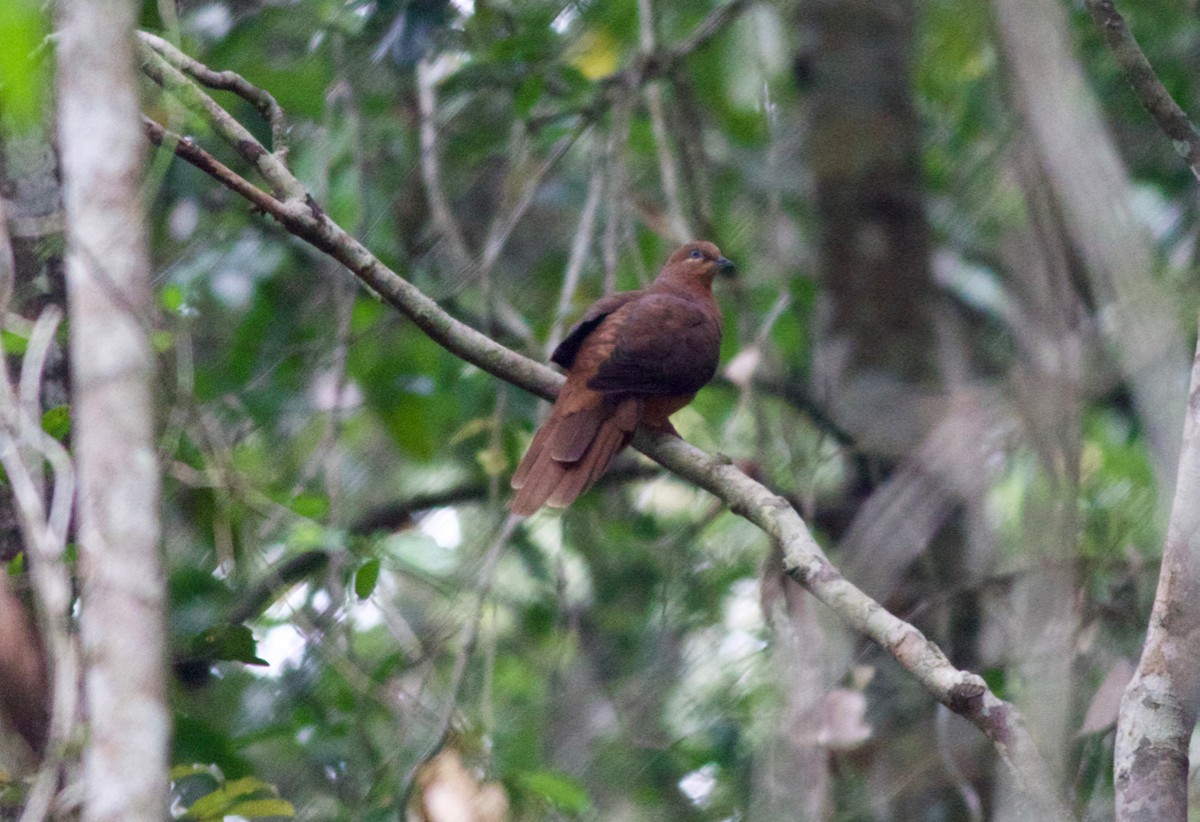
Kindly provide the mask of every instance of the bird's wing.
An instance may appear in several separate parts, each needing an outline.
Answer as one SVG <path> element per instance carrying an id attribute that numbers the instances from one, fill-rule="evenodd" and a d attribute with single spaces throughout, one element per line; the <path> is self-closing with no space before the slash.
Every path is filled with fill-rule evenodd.
<path id="1" fill-rule="evenodd" d="M 611 314 L 623 305 L 643 295 L 641 291 L 616 292 L 601 298 L 592 305 L 557 347 L 551 356 L 551 361 L 569 370 L 574 363 L 577 354 L 585 339 Z"/>
<path id="2" fill-rule="evenodd" d="M 612 317 L 612 352 L 598 365 L 595 376 L 588 378 L 587 388 L 607 393 L 629 392 L 652 395 L 685 396 L 693 394 L 713 377 L 718 363 L 721 331 L 716 305 L 702 305 L 686 296 L 659 293 L 647 295 Z"/>

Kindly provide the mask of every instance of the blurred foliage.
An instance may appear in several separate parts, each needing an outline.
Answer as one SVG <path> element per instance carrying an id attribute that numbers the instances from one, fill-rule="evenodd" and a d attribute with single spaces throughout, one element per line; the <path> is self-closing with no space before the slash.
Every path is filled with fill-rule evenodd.
<path id="1" fill-rule="evenodd" d="M 481 579 L 481 560 L 501 521 L 507 477 L 528 441 L 539 403 L 446 353 L 346 274 L 191 167 L 161 159 L 152 206 L 160 362 L 175 716 L 174 795 L 183 818 L 393 819 L 420 805 L 419 766 L 441 748 L 457 752 L 475 781 L 501 784 L 513 819 L 739 819 L 751 814 L 766 782 L 792 683 L 771 655 L 777 638 L 759 604 L 766 538 L 701 492 L 667 476 L 594 490 L 564 514 L 540 513 L 517 530 L 490 580 Z M 444 0 L 181 0 L 176 21 L 148 1 L 142 21 L 177 35 L 185 51 L 215 69 L 235 71 L 274 95 L 290 117 L 288 161 L 330 215 L 448 310 L 528 355 L 543 358 L 590 175 L 602 173 L 609 185 L 569 321 L 604 289 L 601 236 L 611 230 L 619 253 L 612 276 L 618 289 L 638 287 L 667 256 L 658 150 L 645 106 L 631 105 L 626 135 L 604 79 L 636 59 L 640 46 L 636 0 L 448 2 Z M 724 361 L 753 348 L 763 381 L 752 390 L 722 379 L 675 419 L 688 441 L 729 455 L 798 502 L 827 542 L 839 501 L 874 481 L 869 457 L 847 447 L 792 387 L 807 385 L 819 292 L 812 275 L 814 222 L 802 140 L 807 124 L 792 61 L 795 40 L 789 6 L 753 2 L 662 82 L 691 222 L 706 226 L 743 275 L 720 295 L 727 311 Z M 923 2 L 913 48 L 927 203 L 938 255 L 954 262 L 945 290 L 972 322 L 969 344 L 984 375 L 1002 374 L 1014 357 L 997 242 L 1025 212 L 1002 160 L 1017 127 L 985 4 Z M 1078 492 L 1080 609 L 1100 639 L 1080 648 L 1076 728 L 1113 658 L 1136 655 L 1152 592 L 1163 521 L 1142 433 L 1118 390 L 1087 401 Z M 877 819 L 889 800 L 933 819 L 963 818 L 964 803 L 936 761 L 896 766 L 931 737 L 934 706 L 879 650 L 856 646 L 855 664 L 881 674 L 856 686 L 840 671 L 838 687 L 866 693 L 870 741 L 829 753 L 837 820 Z M 1083 15 L 1077 15 L 1080 54 L 1146 201 L 1142 213 L 1183 307 L 1195 305 L 1196 184 L 1136 104 Z M 479 250 L 561 139 L 575 135 L 571 148 L 541 180 L 491 271 L 458 270 L 431 224 L 420 166 L 418 66 L 423 60 L 440 74 L 436 120 L 442 185 L 469 249 Z M 1049 480 L 1033 449 L 1015 448 L 987 501 L 1002 560 L 976 588 L 903 600 L 929 636 L 951 646 L 950 600 L 1001 595 L 1022 572 L 1023 507 Z M 1200 28 L 1191 5 L 1175 2 L 1130 8 L 1130 21 L 1176 99 L 1200 111 L 1195 64 Z M 0 2 L 0 70 L 5 116 L 18 121 L 43 105 L 27 59 L 43 38 L 37 3 Z M 1076 738 L 1078 803 L 1106 802 L 1110 740 L 1101 732 Z M 679 43 L 717 4 L 655 3 L 659 43 Z M 146 108 L 238 169 L 242 166 L 190 115 L 148 90 Z M 471 658 L 460 667 L 462 629 L 480 589 L 487 589 Z M 270 131 L 247 103 L 220 92 L 219 101 L 268 144 Z M 980 671 L 1004 695 L 1007 659 L 983 658 Z M 53 437 L 69 437 L 69 417 L 56 407 L 43 420 Z M 881 761 L 898 768 L 881 790 Z M 26 341 L 5 331 L 10 354 Z"/>
<path id="2" fill-rule="evenodd" d="M 6 45 L 0 51 L 0 111 L 3 117 L 5 129 L 20 135 L 39 122 L 49 87 L 49 66 L 41 53 L 43 42 L 48 33 L 40 4 L 34 0 L 13 0 L 0 7 L 0 41 Z"/>

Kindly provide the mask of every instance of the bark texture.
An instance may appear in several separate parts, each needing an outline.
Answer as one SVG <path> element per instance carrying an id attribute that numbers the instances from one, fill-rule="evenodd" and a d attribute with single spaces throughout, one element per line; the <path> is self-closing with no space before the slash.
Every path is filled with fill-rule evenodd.
<path id="1" fill-rule="evenodd" d="M 929 228 L 925 217 L 920 148 L 920 126 L 913 97 L 910 47 L 917 13 L 911 0 L 863 1 L 807 0 L 799 6 L 798 24 L 804 46 L 796 57 L 797 85 L 809 92 L 807 157 L 814 179 L 819 238 L 817 268 L 822 293 L 815 334 L 814 371 L 815 391 L 827 404 L 833 417 L 869 451 L 896 456 L 906 454 L 926 432 L 931 421 L 918 389 L 937 382 L 933 307 L 938 303 L 929 265 Z M 885 404 L 892 406 L 886 424 L 880 424 L 877 410 Z"/>
<path id="2" fill-rule="evenodd" d="M 80 621 L 84 654 L 88 739 L 83 755 L 85 786 L 82 818 L 91 822 L 162 820 L 167 814 L 169 716 L 164 696 L 164 582 L 159 555 L 158 482 L 151 399 L 153 360 L 149 339 L 151 295 L 145 221 L 140 195 L 144 146 L 134 74 L 133 37 L 136 6 L 127 0 L 71 0 L 61 3 L 58 51 L 59 116 L 67 232 L 67 257 L 73 397 L 73 432 L 79 476 L 79 537 L 82 584 Z"/>
<path id="3" fill-rule="evenodd" d="M 1187 819 L 1189 742 L 1200 710 L 1200 579 L 1200 349 L 1194 358 L 1175 495 L 1149 628 L 1138 668 L 1124 695 L 1119 716 L 1114 760 L 1117 818 L 1121 822 L 1167 822 Z"/>

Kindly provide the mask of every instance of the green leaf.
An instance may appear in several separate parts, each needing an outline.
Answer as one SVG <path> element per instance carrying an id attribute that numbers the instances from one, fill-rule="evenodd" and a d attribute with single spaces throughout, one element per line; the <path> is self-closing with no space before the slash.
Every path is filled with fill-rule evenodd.
<path id="1" fill-rule="evenodd" d="M 225 624 L 211 627 L 195 641 L 195 654 L 203 659 L 237 661 L 253 665 L 265 666 L 270 664 L 257 656 L 255 640 L 250 629 L 244 625 L 236 624 Z"/>
<path id="2" fill-rule="evenodd" d="M 55 439 L 61 440 L 70 432 L 71 424 L 70 408 L 66 405 L 61 405 L 49 409 L 43 414 L 42 427 L 45 432 Z"/>
<path id="3" fill-rule="evenodd" d="M 516 780 L 521 787 L 538 795 L 560 810 L 569 813 L 583 813 L 590 807 L 590 799 L 583 785 L 572 777 L 562 772 L 547 770 L 520 773 Z"/>
<path id="4" fill-rule="evenodd" d="M 316 522 L 299 521 L 293 526 L 287 537 L 286 543 L 289 549 L 298 550 L 309 550 L 318 549 L 326 546 L 326 529 Z"/>
<path id="5" fill-rule="evenodd" d="M 314 519 L 321 519 L 329 512 L 329 499 L 323 495 L 309 492 L 305 492 L 296 496 L 291 502 L 290 507 L 293 512 L 303 517 Z"/>
<path id="6" fill-rule="evenodd" d="M 28 338 L 5 328 L 0 336 L 2 338 L 4 351 L 6 354 L 21 355 L 25 353 L 28 343 Z"/>
<path id="7" fill-rule="evenodd" d="M 355 576 L 354 586 L 355 592 L 359 599 L 366 599 L 370 597 L 376 586 L 380 574 L 381 564 L 379 558 L 372 558 L 362 565 Z"/>
<path id="8" fill-rule="evenodd" d="M 171 332 L 164 330 L 153 330 L 150 336 L 152 348 L 158 353 L 164 353 L 170 350 L 174 342 L 174 336 Z"/>
<path id="9" fill-rule="evenodd" d="M 541 96 L 544 89 L 545 82 L 544 77 L 539 74 L 530 74 L 520 85 L 516 92 L 514 102 L 519 116 L 527 117 Z"/>
<path id="10" fill-rule="evenodd" d="M 47 87 L 46 60 L 39 59 L 35 53 L 46 35 L 45 20 L 37 0 L 5 0 L 0 6 L 0 42 L 5 44 L 0 51 L 0 85 L 3 89 L 5 116 L 18 131 L 37 123 L 43 108 L 42 98 Z"/>
<path id="11" fill-rule="evenodd" d="M 222 820 L 234 805 L 241 798 L 260 791 L 272 792 L 272 786 L 254 777 L 246 777 L 228 782 L 223 786 L 199 799 L 188 808 L 188 816 L 200 820 Z"/>
<path id="12" fill-rule="evenodd" d="M 214 776 L 214 771 L 220 772 L 211 765 L 198 764 L 194 764 L 177 765 L 172 767 L 169 772 L 169 776 L 172 781 L 177 780 L 192 776 Z"/>
<path id="13" fill-rule="evenodd" d="M 184 293 L 182 287 L 177 284 L 169 284 L 160 291 L 160 303 L 165 310 L 172 312 L 176 312 L 184 305 Z"/>
<path id="14" fill-rule="evenodd" d="M 290 802 L 277 798 L 257 799 L 238 802 L 227 810 L 227 816 L 236 816 L 248 819 L 255 819 L 267 817 L 295 817 L 295 808 Z"/>

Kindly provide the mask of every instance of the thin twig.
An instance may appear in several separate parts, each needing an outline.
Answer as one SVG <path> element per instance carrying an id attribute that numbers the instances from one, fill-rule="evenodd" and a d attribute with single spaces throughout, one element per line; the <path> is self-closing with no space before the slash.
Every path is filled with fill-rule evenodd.
<path id="1" fill-rule="evenodd" d="M 15 280 L 15 262 L 9 230 L 4 198 L 0 197 L 0 325 L 4 322 L 13 293 Z"/>
<path id="2" fill-rule="evenodd" d="M 511 208 L 494 222 L 478 264 L 480 271 L 490 271 L 499 258 L 511 234 L 535 199 L 541 184 L 547 175 L 588 128 L 588 124 L 582 124 L 557 141 L 546 158 L 527 180 L 517 200 Z"/>
<path id="3" fill-rule="evenodd" d="M 662 187 L 672 239 L 679 243 L 692 239 L 691 231 L 684 216 L 681 200 L 677 165 L 667 126 L 661 87 L 656 82 L 648 82 L 643 91 L 654 137 Z M 641 52 L 648 60 L 656 51 L 652 0 L 638 0 Z"/>
<path id="4" fill-rule="evenodd" d="M 272 209 L 281 205 L 278 200 L 260 189 L 233 171 L 199 146 L 190 138 L 182 136 L 167 129 L 143 114 L 143 126 L 148 138 L 154 145 L 166 148 L 204 172 L 247 200 L 258 210 L 263 213 L 271 213 Z"/>
<path id="5" fill-rule="evenodd" d="M 671 60 L 677 62 L 685 58 L 708 42 L 749 5 L 748 0 L 731 0 L 714 8 L 693 30 L 690 34 L 670 49 Z"/>
<path id="6" fill-rule="evenodd" d="M 956 756 L 956 748 L 959 742 L 950 725 L 952 714 L 944 705 L 939 705 L 935 714 L 936 735 L 938 755 L 944 769 L 950 778 L 968 812 L 969 822 L 983 822 L 982 804 L 978 792 L 964 774 Z"/>
<path id="7" fill-rule="evenodd" d="M 704 46 L 745 8 L 749 5 L 749 0 L 732 0 L 718 6 L 686 37 L 671 47 L 657 50 L 650 54 L 642 54 L 628 66 L 601 80 L 600 94 L 585 110 L 585 115 L 594 118 L 602 114 L 628 90 L 637 88 L 653 80 L 668 74 L 694 52 Z"/>
<path id="8" fill-rule="evenodd" d="M 404 779 L 401 795 L 406 803 L 413 788 L 416 776 L 422 766 L 435 756 L 443 747 L 449 734 L 458 705 L 469 664 L 477 642 L 483 611 L 489 596 L 498 562 L 513 532 L 522 518 L 509 514 L 483 556 L 475 588 L 475 596 L 470 611 L 459 632 L 458 646 L 451 675 L 448 697 L 445 708 L 438 721 L 433 738 L 425 752 L 408 771 Z"/>
<path id="9" fill-rule="evenodd" d="M 45 819 L 57 789 L 60 767 L 74 731 L 79 684 L 78 661 L 68 622 L 72 598 L 71 580 L 63 560 L 74 487 L 74 469 L 64 448 L 40 428 L 40 408 L 36 401 L 45 354 L 62 314 L 57 307 L 48 308 L 35 324 L 24 368 L 26 388 L 35 398 L 32 404 L 21 402 L 10 381 L 5 361 L 0 357 L 0 457 L 12 488 L 35 596 L 35 603 L 51 680 L 51 707 L 47 751 L 36 776 L 21 817 L 22 822 Z M 43 501 L 41 461 L 48 460 L 55 475 L 49 516 Z"/>
<path id="10" fill-rule="evenodd" d="M 472 260 L 460 228 L 451 210 L 441 181 L 439 137 L 436 121 L 437 109 L 436 89 L 438 81 L 436 66 L 428 56 L 418 61 L 415 73 L 418 96 L 419 134 L 419 166 L 433 225 L 447 245 L 453 267 L 459 271 L 468 271 L 472 265 Z"/>
<path id="11" fill-rule="evenodd" d="M 28 340 L 20 371 L 17 400 L 20 411 L 18 417 L 19 439 L 24 442 L 40 437 L 42 418 L 41 398 L 40 393 L 45 362 L 55 338 L 55 332 L 62 318 L 62 311 L 57 305 L 50 305 L 39 315 Z M 33 453 L 26 453 L 26 464 L 33 482 L 39 489 L 44 487 L 41 459 L 33 459 Z"/>
<path id="12" fill-rule="evenodd" d="M 589 181 L 588 190 L 576 233 L 573 240 L 564 275 L 563 284 L 553 322 L 546 344 L 546 356 L 549 357 L 561 340 L 564 322 L 571 310 L 574 297 L 581 279 L 582 271 L 591 250 L 597 213 L 603 187 L 604 176 L 598 168 L 593 173 Z"/>
<path id="13" fill-rule="evenodd" d="M 1182 156 L 1194 175 L 1200 179 L 1200 132 L 1180 106 L 1175 101 L 1160 80 L 1112 0 L 1085 0 L 1092 18 L 1103 34 L 1116 61 L 1139 100 L 1163 133 L 1170 139 L 1177 152 Z"/>
<path id="14" fill-rule="evenodd" d="M 392 531 L 411 526 L 416 516 L 423 512 L 442 507 L 485 502 L 488 496 L 488 486 L 486 482 L 476 480 L 453 486 L 444 490 L 417 495 L 370 509 L 348 527 L 351 534 L 369 534 L 387 531 Z M 661 468 L 631 459 L 627 461 L 620 460 L 597 481 L 596 488 L 610 488 L 628 483 L 652 479 L 661 475 Z"/>
<path id="15" fill-rule="evenodd" d="M 616 290 L 616 277 L 618 262 L 618 249 L 625 212 L 627 172 L 626 148 L 632 104 L 628 98 L 614 107 L 610 118 L 605 150 L 607 173 L 607 187 L 605 226 L 602 241 L 602 257 L 604 268 L 604 293 L 610 293 Z"/>

